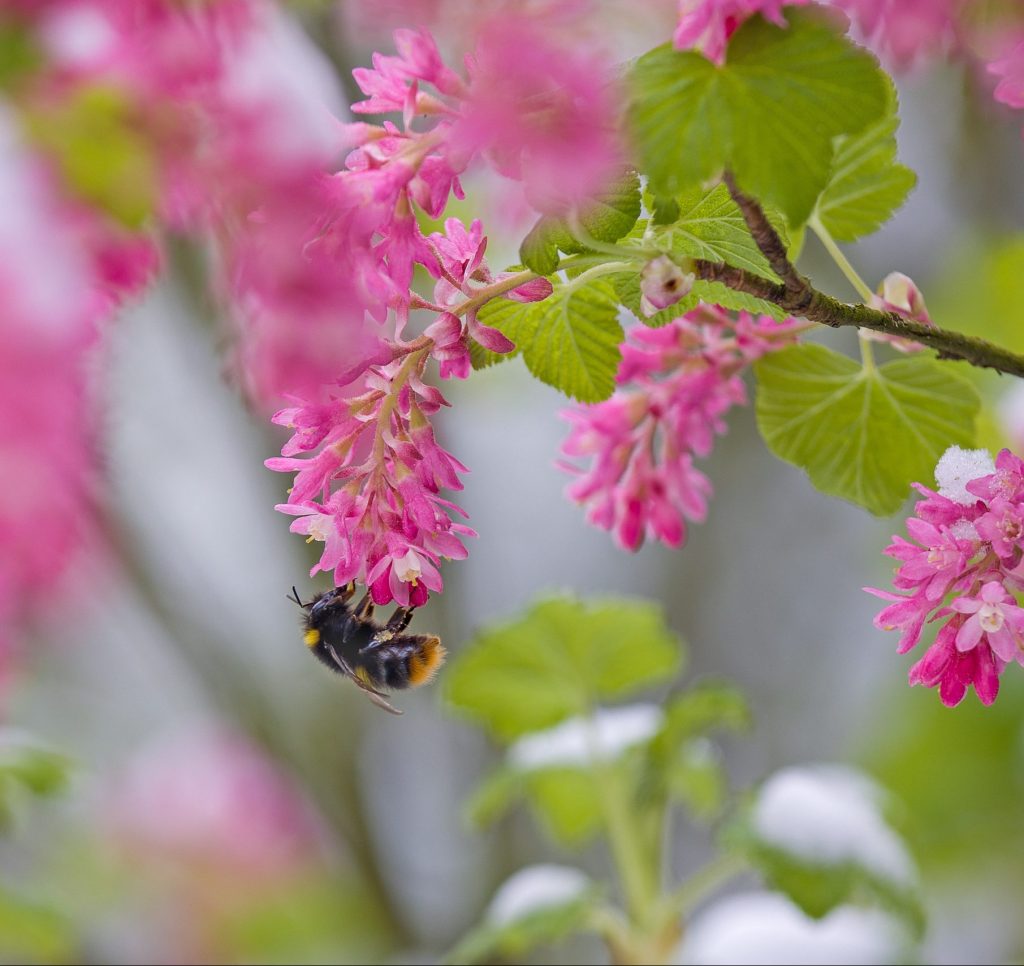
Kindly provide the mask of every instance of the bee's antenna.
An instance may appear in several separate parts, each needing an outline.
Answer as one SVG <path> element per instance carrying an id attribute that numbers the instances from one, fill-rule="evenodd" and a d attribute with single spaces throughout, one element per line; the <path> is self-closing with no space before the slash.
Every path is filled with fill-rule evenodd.
<path id="1" fill-rule="evenodd" d="M 292 591 L 292 595 L 287 595 L 289 599 L 293 599 L 301 607 L 305 607 L 298 594 L 296 587 L 293 584 Z"/>

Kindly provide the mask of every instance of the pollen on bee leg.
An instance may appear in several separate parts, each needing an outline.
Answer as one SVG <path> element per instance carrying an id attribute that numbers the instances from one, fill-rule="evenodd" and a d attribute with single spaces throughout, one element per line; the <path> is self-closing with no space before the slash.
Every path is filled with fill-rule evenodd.
<path id="1" fill-rule="evenodd" d="M 311 648 L 316 646 L 321 641 L 321 635 L 319 629 L 311 628 L 304 633 L 304 640 L 307 646 Z"/>

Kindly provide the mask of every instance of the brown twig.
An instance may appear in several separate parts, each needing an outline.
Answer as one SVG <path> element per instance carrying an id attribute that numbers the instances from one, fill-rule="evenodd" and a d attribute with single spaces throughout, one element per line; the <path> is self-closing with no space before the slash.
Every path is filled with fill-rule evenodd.
<path id="1" fill-rule="evenodd" d="M 819 291 L 790 262 L 784 243 L 756 200 L 741 191 L 731 173 L 725 172 L 724 181 L 741 212 L 754 240 L 781 282 L 775 282 L 750 272 L 724 264 L 698 259 L 693 262 L 693 269 L 699 279 L 718 282 L 776 305 L 790 314 L 836 328 L 852 326 L 917 341 L 936 351 L 939 358 L 969 362 L 973 365 L 1024 378 L 1024 357 L 985 340 L 932 326 L 862 304 L 848 304 Z"/>

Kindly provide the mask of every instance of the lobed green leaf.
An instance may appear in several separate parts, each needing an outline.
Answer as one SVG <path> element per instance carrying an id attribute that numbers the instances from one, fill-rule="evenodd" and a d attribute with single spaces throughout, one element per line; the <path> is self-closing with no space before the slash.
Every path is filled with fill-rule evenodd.
<path id="1" fill-rule="evenodd" d="M 762 200 L 777 205 L 793 227 L 805 223 L 830 176 L 835 136 L 858 133 L 884 115 L 887 103 L 887 80 L 872 56 L 838 33 L 832 20 L 818 11 L 789 11 L 789 26 L 781 29 L 756 16 L 747 21 L 730 40 L 727 63 L 719 67 L 698 53 L 677 51 L 667 44 L 640 57 L 633 70 L 630 123 L 643 168 L 657 194 L 674 195 L 731 169 L 744 189 Z"/>
<path id="2" fill-rule="evenodd" d="M 923 356 L 912 356 L 869 369 L 820 345 L 801 345 L 776 352 L 755 363 L 758 386 L 756 407 L 758 426 L 768 446 L 777 456 L 804 469 L 816 489 L 853 502 L 880 516 L 896 512 L 909 494 L 911 482 L 931 481 L 938 458 L 952 444 L 971 447 L 980 400 L 973 386 L 946 366 Z"/>

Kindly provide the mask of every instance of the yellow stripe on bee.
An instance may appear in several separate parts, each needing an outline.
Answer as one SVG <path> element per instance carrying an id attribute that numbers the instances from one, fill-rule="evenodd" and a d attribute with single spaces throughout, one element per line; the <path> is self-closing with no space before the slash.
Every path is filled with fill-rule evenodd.
<path id="1" fill-rule="evenodd" d="M 373 683 L 371 680 L 369 673 L 366 668 L 362 666 L 359 666 L 354 669 L 354 676 L 365 684 L 370 685 Z"/>
<path id="2" fill-rule="evenodd" d="M 304 640 L 307 647 L 312 648 L 318 645 L 321 639 L 320 631 L 314 628 L 310 628 L 304 635 Z"/>
<path id="3" fill-rule="evenodd" d="M 429 637 L 422 645 L 419 650 L 410 657 L 408 669 L 409 685 L 414 688 L 429 683 L 445 660 L 446 652 L 438 637 Z"/>

